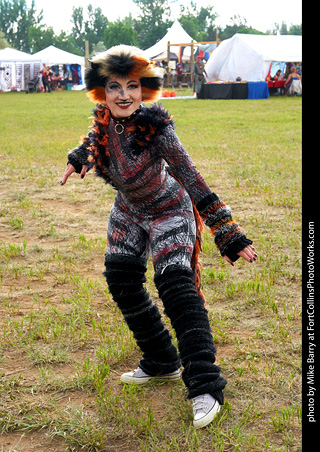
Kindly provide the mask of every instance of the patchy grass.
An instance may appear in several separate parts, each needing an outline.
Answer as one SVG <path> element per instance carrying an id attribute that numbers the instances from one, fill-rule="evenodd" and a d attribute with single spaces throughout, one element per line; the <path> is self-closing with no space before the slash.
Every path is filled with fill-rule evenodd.
<path id="1" fill-rule="evenodd" d="M 90 174 L 83 180 L 74 175 L 63 188 L 58 184 L 65 169 L 67 150 L 73 148 L 88 128 L 91 105 L 83 92 L 56 92 L 49 94 L 10 93 L 0 96 L 1 145 L 0 216 L 0 451 L 71 451 L 233 452 L 299 452 L 301 448 L 301 98 L 271 98 L 267 100 L 162 100 L 174 116 L 178 135 L 212 189 L 232 206 L 234 217 L 253 240 L 260 258 L 253 266 L 239 260 L 234 268 L 221 260 L 208 231 L 204 236 L 203 280 L 213 334 L 218 350 L 218 360 L 228 381 L 225 391 L 226 403 L 215 421 L 204 430 L 195 430 L 192 425 L 191 406 L 182 383 L 126 387 L 118 382 L 121 373 L 135 367 L 139 359 L 139 352 L 129 331 L 109 294 L 102 274 L 108 214 L 114 198 L 114 191 Z M 162 310 L 153 282 L 152 266 L 149 262 L 147 288 L 155 301 Z"/>

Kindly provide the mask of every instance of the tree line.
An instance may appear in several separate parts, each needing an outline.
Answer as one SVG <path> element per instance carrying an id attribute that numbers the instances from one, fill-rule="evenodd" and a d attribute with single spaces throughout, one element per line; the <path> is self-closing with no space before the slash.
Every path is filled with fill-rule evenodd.
<path id="1" fill-rule="evenodd" d="M 95 8 L 89 3 L 85 12 L 83 7 L 73 7 L 71 21 L 71 32 L 62 31 L 57 35 L 52 27 L 47 27 L 43 22 L 43 10 L 37 11 L 35 0 L 28 6 L 26 0 L 0 0 L 0 48 L 10 47 L 29 53 L 35 53 L 51 45 L 75 54 L 84 55 L 85 40 L 89 41 L 89 53 L 102 51 L 120 43 L 137 46 L 143 49 L 149 48 L 163 37 L 172 24 L 171 12 L 169 0 L 132 0 L 138 6 L 140 13 L 136 19 L 130 14 L 123 19 L 110 22 L 99 7 Z M 187 6 L 181 6 L 178 20 L 187 33 L 197 41 L 215 41 L 217 35 L 221 41 L 230 38 L 236 33 L 243 33 L 266 34 L 247 25 L 246 19 L 239 16 L 230 17 L 231 24 L 227 25 L 223 28 L 217 28 L 215 22 L 218 16 L 214 11 L 214 6 L 198 7 L 195 0 Z M 302 34 L 302 24 L 288 26 L 284 21 L 281 25 L 275 23 L 272 30 L 268 30 L 267 34 Z"/>

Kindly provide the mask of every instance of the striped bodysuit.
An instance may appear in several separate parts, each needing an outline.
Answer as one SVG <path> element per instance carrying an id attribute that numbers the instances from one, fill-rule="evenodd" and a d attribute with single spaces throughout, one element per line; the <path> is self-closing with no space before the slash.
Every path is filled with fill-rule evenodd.
<path id="1" fill-rule="evenodd" d="M 103 178 L 118 190 L 110 215 L 108 226 L 107 254 L 119 254 L 147 258 L 151 251 L 155 269 L 161 269 L 172 263 L 178 263 L 189 266 L 195 243 L 196 231 L 193 203 L 206 223 L 214 232 L 216 243 L 222 255 L 226 254 L 234 260 L 237 258 L 236 253 L 250 243 L 239 229 L 237 224 L 232 220 L 230 208 L 212 192 L 197 169 L 175 133 L 172 119 L 164 108 L 155 106 L 147 108 L 143 106 L 130 118 L 123 123 L 123 127 L 118 126 L 105 107 L 99 105 L 94 113 L 93 127 L 81 145 L 69 154 L 69 162 L 75 166 L 77 172 L 81 172 L 81 165 L 90 162 L 88 166 L 95 166 L 97 175 Z"/>

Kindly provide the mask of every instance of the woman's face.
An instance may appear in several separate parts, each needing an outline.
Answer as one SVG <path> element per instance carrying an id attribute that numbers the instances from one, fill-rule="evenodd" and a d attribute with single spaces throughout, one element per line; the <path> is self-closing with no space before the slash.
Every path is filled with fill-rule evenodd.
<path id="1" fill-rule="evenodd" d="M 115 77 L 110 77 L 106 84 L 105 90 L 106 94 L 106 103 L 110 110 L 113 117 L 117 118 L 121 118 L 129 116 L 140 107 L 142 99 L 142 92 L 140 80 L 138 79 Z"/>

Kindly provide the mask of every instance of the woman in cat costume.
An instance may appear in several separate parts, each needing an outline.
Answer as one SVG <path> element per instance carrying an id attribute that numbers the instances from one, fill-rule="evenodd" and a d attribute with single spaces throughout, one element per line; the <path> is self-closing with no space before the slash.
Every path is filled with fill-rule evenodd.
<path id="1" fill-rule="evenodd" d="M 211 422 L 223 403 L 223 389 L 227 382 L 220 374 L 221 370 L 215 363 L 216 350 L 212 338 L 205 302 L 200 283 L 199 256 L 201 249 L 201 234 L 205 224 L 210 228 L 220 253 L 232 265 L 240 256 L 251 263 L 257 258 L 251 240 L 246 238 L 232 218 L 230 208 L 209 188 L 176 135 L 172 118 L 165 109 L 155 104 L 147 108 L 142 102 L 155 102 L 161 95 L 162 80 L 152 62 L 137 48 L 120 44 L 94 57 L 86 74 L 86 85 L 89 97 L 96 105 L 91 129 L 80 145 L 69 153 L 67 168 L 61 182 L 63 186 L 73 172 L 81 173 L 82 179 L 88 170 L 93 169 L 97 175 L 116 188 L 117 192 L 109 217 L 105 263 L 105 275 L 110 293 L 121 311 L 142 353 L 138 368 L 121 376 L 121 382 L 142 384 L 156 378 L 171 380 L 180 379 L 180 367 L 183 367 L 182 378 L 188 390 L 188 398 L 193 400 L 194 427 L 203 427 Z M 154 280 L 166 313 L 177 335 L 179 354 L 173 344 L 169 331 L 164 327 L 159 310 L 150 298 L 144 286 L 147 262 L 151 253 L 155 272 Z"/>

